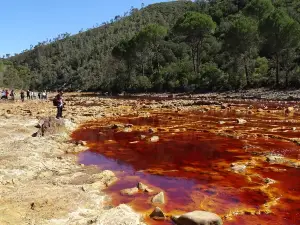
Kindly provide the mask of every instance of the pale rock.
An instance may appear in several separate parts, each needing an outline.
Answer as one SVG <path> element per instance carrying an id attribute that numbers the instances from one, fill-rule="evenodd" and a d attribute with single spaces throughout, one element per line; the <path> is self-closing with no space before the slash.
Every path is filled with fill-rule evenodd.
<path id="1" fill-rule="evenodd" d="M 159 137 L 158 136 L 154 136 L 150 138 L 150 141 L 153 142 L 158 142 L 159 141 Z"/>
<path id="2" fill-rule="evenodd" d="M 237 119 L 237 123 L 242 125 L 243 124 L 247 123 L 248 122 L 244 119 Z"/>
<path id="3" fill-rule="evenodd" d="M 204 211 L 193 211 L 195 212 L 190 212 L 183 215 L 179 217 L 172 217 L 172 220 L 178 225 L 222 225 L 223 223 L 221 218 L 217 215 L 213 213 Z"/>
<path id="4" fill-rule="evenodd" d="M 137 184 L 137 188 L 142 191 L 146 191 L 144 190 L 148 189 L 147 185 L 144 184 L 140 182 Z"/>
<path id="5" fill-rule="evenodd" d="M 121 190 L 120 193 L 123 195 L 129 195 L 129 196 L 137 194 L 139 191 L 140 190 L 136 187 L 132 188 L 130 188 Z"/>
<path id="6" fill-rule="evenodd" d="M 165 193 L 161 192 L 159 193 L 153 197 L 151 201 L 153 202 L 151 203 L 158 204 L 164 204 L 165 202 L 164 194 Z"/>

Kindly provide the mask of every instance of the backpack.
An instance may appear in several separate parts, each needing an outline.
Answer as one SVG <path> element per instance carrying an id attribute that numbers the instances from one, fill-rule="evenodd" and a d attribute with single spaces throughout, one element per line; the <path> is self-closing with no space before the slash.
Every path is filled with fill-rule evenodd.
<path id="1" fill-rule="evenodd" d="M 55 98 L 53 100 L 53 106 L 58 106 L 58 99 L 56 95 Z"/>

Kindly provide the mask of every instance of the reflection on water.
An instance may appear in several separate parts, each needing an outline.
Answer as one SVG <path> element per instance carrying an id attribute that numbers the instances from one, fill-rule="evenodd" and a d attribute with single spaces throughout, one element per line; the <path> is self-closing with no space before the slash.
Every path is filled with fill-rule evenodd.
<path id="1" fill-rule="evenodd" d="M 200 209 L 214 212 L 219 214 L 225 218 L 225 224 L 235 225 L 252 224 L 297 224 L 300 211 L 300 182 L 295 178 L 300 177 L 300 170 L 288 164 L 281 165 L 266 163 L 266 154 L 277 153 L 287 157 L 294 163 L 299 159 L 299 147 L 287 139 L 299 137 L 299 131 L 300 125 L 297 116 L 292 117 L 293 121 L 289 121 L 283 115 L 249 114 L 241 115 L 248 120 L 247 125 L 241 125 L 236 122 L 237 115 L 233 112 L 220 112 L 216 111 L 207 113 L 191 112 L 185 114 L 165 113 L 154 113 L 147 117 L 121 117 L 113 120 L 109 119 L 88 123 L 72 134 L 74 139 L 87 141 L 90 150 L 80 154 L 80 162 L 87 165 L 97 165 L 101 168 L 115 171 L 120 180 L 108 189 L 113 204 L 127 203 L 140 212 L 149 214 L 153 208 L 150 201 L 152 195 L 139 193 L 130 197 L 121 195 L 119 190 L 135 187 L 138 182 L 142 182 L 148 185 L 157 192 L 162 190 L 166 193 L 167 203 L 161 207 L 166 213 L 177 214 Z M 246 165 L 246 171 L 233 171 L 231 164 Z M 275 184 L 266 184 L 266 177 L 275 180 Z M 154 143 L 149 140 L 155 135 L 159 137 L 159 141 Z M 161 222 L 147 221 L 151 224 L 169 224 L 169 222 Z M 293 130 L 289 127 L 292 123 L 297 129 Z M 111 124 L 121 124 L 112 129 Z M 226 124 L 219 124 L 220 119 Z M 149 132 L 149 128 L 153 129 L 154 133 Z M 269 138 L 274 135 L 278 138 Z M 130 124 L 126 127 L 121 125 Z"/>

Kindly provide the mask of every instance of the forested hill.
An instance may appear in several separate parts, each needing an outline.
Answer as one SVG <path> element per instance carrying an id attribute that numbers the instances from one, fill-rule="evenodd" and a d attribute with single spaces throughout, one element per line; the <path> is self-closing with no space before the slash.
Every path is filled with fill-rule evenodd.
<path id="1" fill-rule="evenodd" d="M 240 89 L 254 87 L 300 87 L 300 24 L 300 2 L 296 0 L 205 0 L 193 2 L 189 1 L 178 1 L 155 4 L 139 10 L 133 8 L 122 16 L 116 16 L 114 20 L 73 36 L 64 33 L 53 40 L 45 41 L 18 55 L 0 61 L 0 86 L 6 86 L 18 88 L 46 89 L 95 90 L 118 92 L 125 91 L 129 92 L 162 91 L 203 91 Z"/>

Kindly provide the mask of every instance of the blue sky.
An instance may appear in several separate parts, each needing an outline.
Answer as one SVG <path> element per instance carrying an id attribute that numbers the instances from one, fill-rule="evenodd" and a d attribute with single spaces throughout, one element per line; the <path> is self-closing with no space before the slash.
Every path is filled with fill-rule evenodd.
<path id="1" fill-rule="evenodd" d="M 7 53 L 11 54 L 18 53 L 25 49 L 29 49 L 30 45 L 34 45 L 45 40 L 55 37 L 59 34 L 67 32 L 73 34 L 78 33 L 79 30 L 93 27 L 93 25 L 100 24 L 105 21 L 108 21 L 118 15 L 122 15 L 132 7 L 140 8 L 143 2 L 146 5 L 163 1 L 161 0 L 77 0 L 7 0 L 1 2 L 0 31 L 0 56 L 1 56 Z"/>

